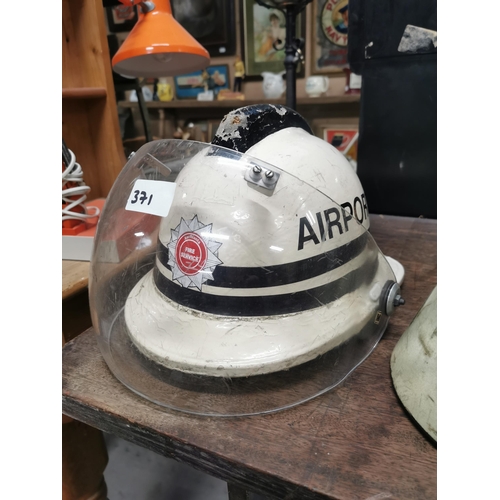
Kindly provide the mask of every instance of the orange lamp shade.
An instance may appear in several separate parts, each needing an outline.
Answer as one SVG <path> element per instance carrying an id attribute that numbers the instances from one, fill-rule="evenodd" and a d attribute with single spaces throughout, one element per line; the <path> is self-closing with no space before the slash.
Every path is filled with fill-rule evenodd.
<path id="1" fill-rule="evenodd" d="M 115 72 L 123 76 L 151 78 L 180 75 L 203 69 L 209 65 L 210 59 L 208 51 L 199 44 L 173 17 L 169 0 L 154 0 L 155 8 L 149 12 L 140 14 L 139 19 L 134 27 L 113 58 L 112 65 Z"/>

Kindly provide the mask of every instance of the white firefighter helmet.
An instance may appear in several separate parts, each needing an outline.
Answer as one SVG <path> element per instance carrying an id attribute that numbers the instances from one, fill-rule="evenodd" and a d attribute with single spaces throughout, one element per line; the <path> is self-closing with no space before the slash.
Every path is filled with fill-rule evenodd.
<path id="1" fill-rule="evenodd" d="M 302 117 L 292 110 L 280 105 L 255 105 L 234 110 L 224 117 L 213 142 L 218 145 L 240 151 L 278 167 L 295 176 L 322 192 L 342 206 L 350 215 L 355 217 L 365 228 L 369 229 L 368 207 L 361 183 L 353 169 L 342 153 L 325 141 L 314 136 L 309 127 Z"/>
<path id="2" fill-rule="evenodd" d="M 402 403 L 418 424 L 433 440 L 437 442 L 437 287 L 435 287 L 407 329 L 400 338 L 391 355 L 391 375 L 395 389 Z"/>
<path id="3" fill-rule="evenodd" d="M 169 212 L 159 220 L 156 229 L 148 231 L 148 237 L 158 243 L 149 269 L 133 284 L 111 286 L 128 294 L 106 310 L 97 297 L 106 297 L 106 290 L 97 286 L 92 305 L 99 311 L 94 322 L 105 341 L 104 354 L 114 373 L 132 389 L 161 404 L 183 409 L 184 404 L 174 403 L 160 390 L 153 391 L 124 360 L 135 349 L 137 365 L 148 366 L 148 375 L 172 382 L 173 374 L 216 379 L 258 380 L 286 371 L 292 376 L 296 367 L 309 366 L 339 346 L 345 350 L 341 360 L 322 364 L 328 374 L 317 384 L 287 397 L 285 406 L 308 398 L 337 384 L 369 354 L 382 335 L 394 306 L 403 303 L 393 271 L 368 232 L 368 207 L 359 179 L 346 159 L 334 147 L 312 135 L 296 113 L 283 107 L 240 109 L 224 118 L 213 145 L 173 140 L 147 144 L 131 159 L 121 180 L 127 195 L 115 204 L 114 225 L 125 212 L 121 206 L 130 194 L 131 179 L 142 170 L 147 156 L 173 169 L 181 163 Z M 251 133 L 252 119 L 265 113 L 281 118 L 263 137 Z M 98 251 L 110 237 L 100 222 L 93 264 L 95 278 L 109 253 Z M 120 329 L 120 347 L 110 339 L 114 330 Z M 131 246 L 138 252 L 144 245 L 144 230 L 141 242 Z M 213 413 L 240 414 L 227 408 Z M 273 404 L 268 400 L 260 406 L 268 411 Z M 110 309 L 118 310 L 113 318 Z"/>

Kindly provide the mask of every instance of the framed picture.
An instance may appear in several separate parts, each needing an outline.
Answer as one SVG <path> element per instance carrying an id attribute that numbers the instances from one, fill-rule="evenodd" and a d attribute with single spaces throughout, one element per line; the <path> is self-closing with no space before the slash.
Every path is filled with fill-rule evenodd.
<path id="1" fill-rule="evenodd" d="M 319 74 L 332 75 L 342 73 L 344 69 L 349 67 L 348 58 L 348 50 L 347 46 L 348 40 L 348 17 L 349 13 L 348 4 L 348 0 L 315 0 L 312 7 L 313 14 L 311 20 L 312 24 L 310 45 L 311 49 L 309 61 L 310 75 Z"/>
<path id="2" fill-rule="evenodd" d="M 234 0 L 171 0 L 172 13 L 175 19 L 202 45 L 207 49 L 211 57 L 236 55 L 235 13 Z"/>
<path id="3" fill-rule="evenodd" d="M 202 71 L 198 71 L 188 74 L 174 77 L 176 98 L 181 99 L 188 99 L 192 98 L 196 99 L 199 93 L 208 90 L 213 90 L 216 97 L 220 89 L 229 89 L 229 70 L 228 65 L 215 65 L 209 67 Z"/>
<path id="4" fill-rule="evenodd" d="M 286 25 L 284 13 L 278 9 L 269 9 L 258 4 L 253 0 L 241 0 L 241 8 L 243 27 L 241 31 L 242 35 L 242 59 L 245 65 L 245 79 L 256 79 L 265 71 L 276 73 L 284 71 Z M 296 37 L 305 38 L 305 10 L 296 18 Z M 297 77 L 304 76 L 304 66 L 299 62 L 297 69 Z"/>
<path id="5" fill-rule="evenodd" d="M 126 32 L 130 31 L 135 25 L 138 19 L 137 8 L 134 6 L 126 6 L 121 4 L 119 5 L 106 7 L 106 13 L 108 25 L 108 28 L 111 33 Z"/>
<path id="6" fill-rule="evenodd" d="M 340 118 L 338 119 L 325 119 L 313 120 L 313 129 L 316 136 L 321 138 L 326 141 L 340 151 L 347 159 L 355 171 L 357 171 L 357 165 L 359 129 L 359 122 L 358 118 Z"/>

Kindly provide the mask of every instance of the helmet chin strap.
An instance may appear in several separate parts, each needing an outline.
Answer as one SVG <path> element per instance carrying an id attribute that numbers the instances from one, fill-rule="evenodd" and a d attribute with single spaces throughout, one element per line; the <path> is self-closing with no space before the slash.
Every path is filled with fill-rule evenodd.
<path id="1" fill-rule="evenodd" d="M 293 127 L 300 128 L 313 135 L 313 133 L 309 125 L 304 118 L 295 111 L 282 105 L 260 104 L 239 108 L 230 112 L 223 118 L 214 138 L 212 144 L 235 150 L 243 153 L 269 135 L 283 129 Z"/>

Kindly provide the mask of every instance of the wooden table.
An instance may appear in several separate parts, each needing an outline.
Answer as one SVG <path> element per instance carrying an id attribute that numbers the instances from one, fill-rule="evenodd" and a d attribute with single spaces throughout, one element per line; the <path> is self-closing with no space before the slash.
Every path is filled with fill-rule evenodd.
<path id="1" fill-rule="evenodd" d="M 102 358 L 96 342 L 96 335 L 91 328 L 63 348 L 63 411 L 76 419 L 206 472 L 241 488 L 279 499 L 431 499 L 437 496 L 436 447 L 416 425 L 400 403 L 393 387 L 390 372 L 390 356 L 397 341 L 436 285 L 436 242 L 437 222 L 433 220 L 372 215 L 372 233 L 382 251 L 404 264 L 406 275 L 402 290 L 406 304 L 396 310 L 381 341 L 369 358 L 339 387 L 302 405 L 275 414 L 235 418 L 199 417 L 163 409 L 137 396 L 115 379 Z"/>
<path id="2" fill-rule="evenodd" d="M 108 459 L 104 438 L 101 431 L 63 414 L 62 439 L 62 500 L 107 500 L 107 489 L 103 475 Z M 91 322 L 88 299 L 88 290 L 89 262 L 62 260 L 62 309 L 63 347 L 67 341 L 76 337 L 91 326 Z"/>
<path id="3" fill-rule="evenodd" d="M 62 313 L 63 343 L 72 339 L 91 326 L 90 312 L 88 301 L 88 288 L 89 262 L 62 260 Z"/>

